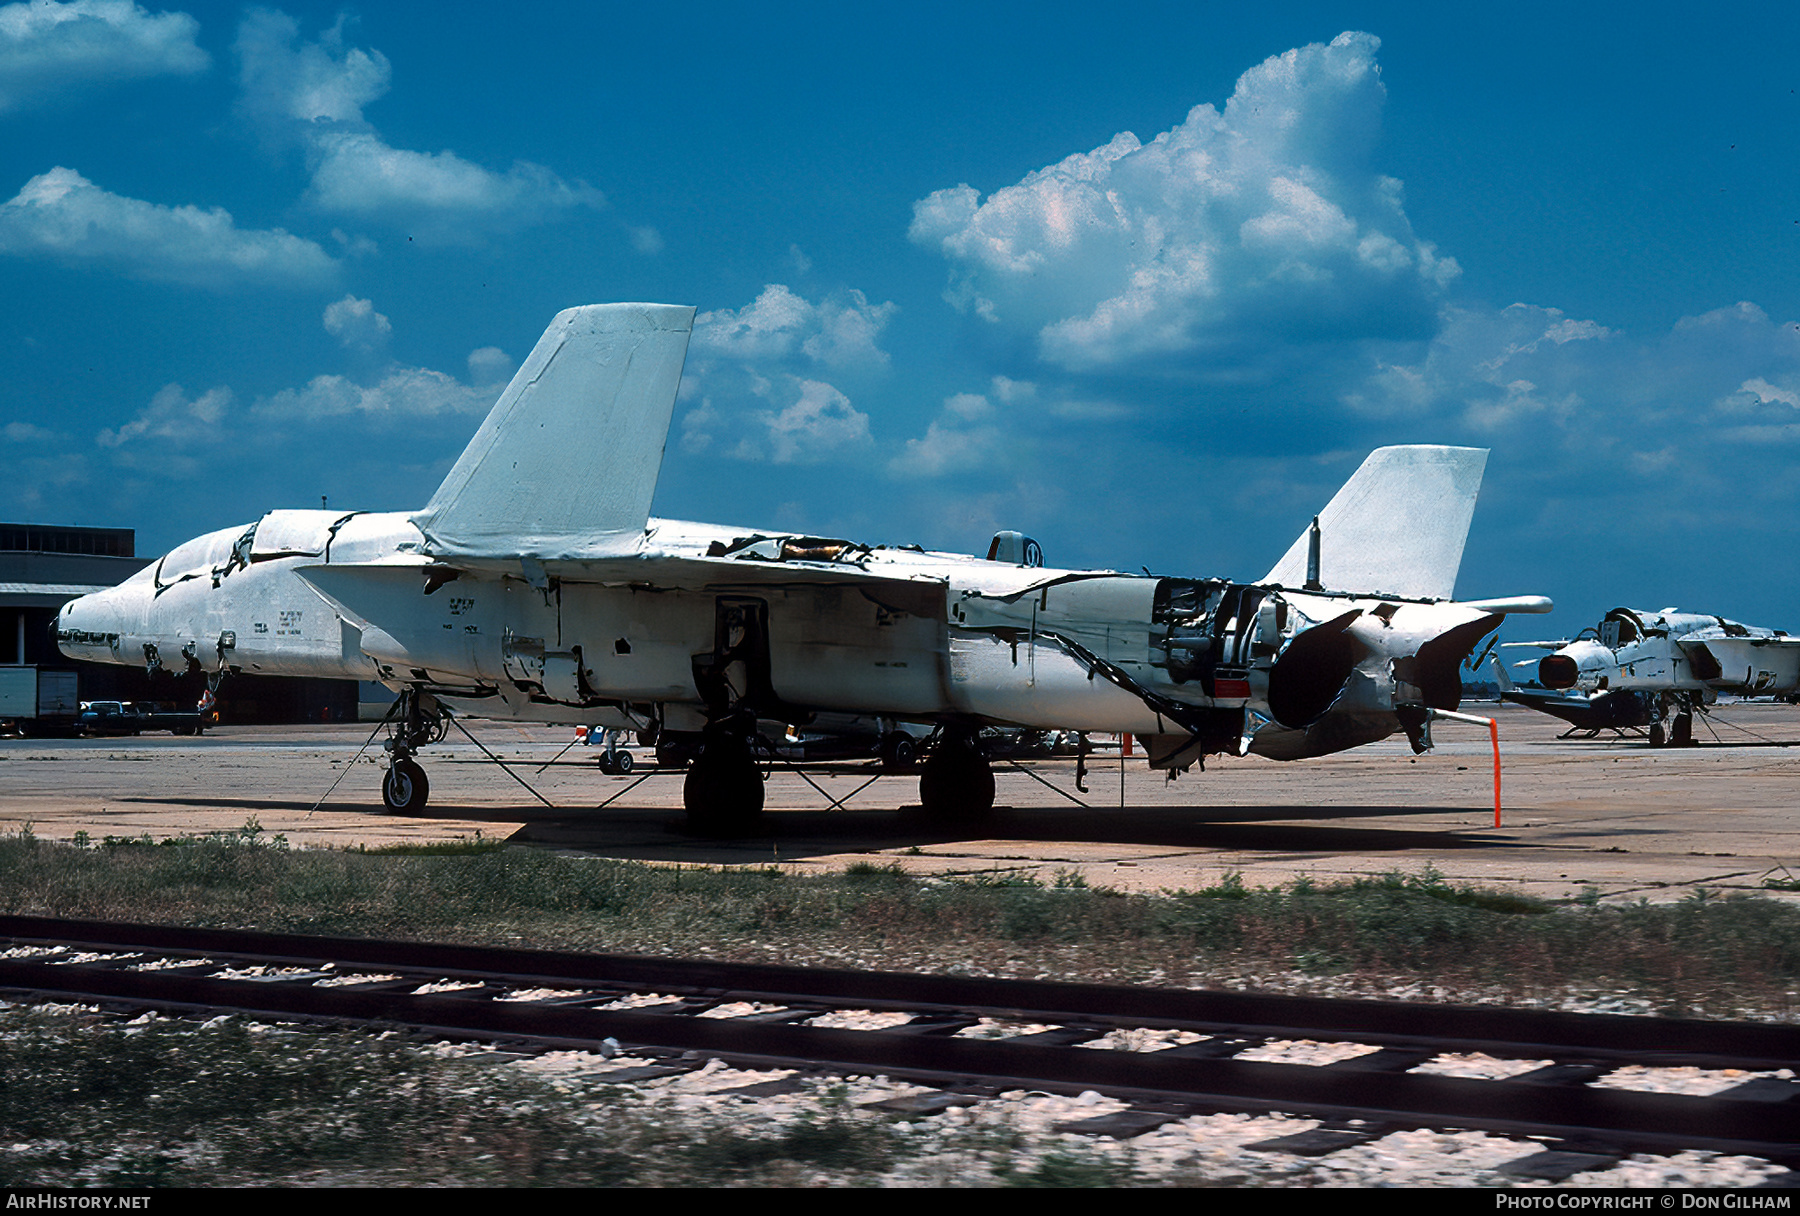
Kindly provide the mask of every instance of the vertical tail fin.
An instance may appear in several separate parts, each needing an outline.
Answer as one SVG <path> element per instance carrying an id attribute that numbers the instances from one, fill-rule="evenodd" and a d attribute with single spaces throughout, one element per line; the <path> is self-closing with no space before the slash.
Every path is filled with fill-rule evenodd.
<path id="1" fill-rule="evenodd" d="M 596 556 L 615 551 L 645 529 L 695 314 L 693 307 L 649 304 L 613 304 L 572 308 L 558 314 L 428 504 L 413 520 L 425 535 L 429 553 L 445 556 L 528 556 L 540 559 Z"/>
<path id="2" fill-rule="evenodd" d="M 1319 514 L 1319 577 L 1326 590 L 1379 593 L 1411 598 L 1451 598 L 1488 453 L 1483 449 L 1419 445 L 1377 448 Z M 1262 581 L 1299 589 L 1308 577 L 1309 527 Z"/>

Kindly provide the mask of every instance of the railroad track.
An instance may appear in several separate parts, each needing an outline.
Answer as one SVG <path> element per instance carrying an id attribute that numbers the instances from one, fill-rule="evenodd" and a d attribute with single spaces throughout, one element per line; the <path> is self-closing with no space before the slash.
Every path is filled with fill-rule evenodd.
<path id="1" fill-rule="evenodd" d="M 936 1087 L 939 1107 L 1009 1090 L 1100 1091 L 1132 1106 L 1078 1130 L 1125 1136 L 1194 1114 L 1282 1112 L 1325 1119 L 1324 1149 L 1408 1128 L 1465 1129 L 1541 1139 L 1601 1155 L 1702 1150 L 1800 1165 L 1800 1082 L 1765 1074 L 1704 1098 L 1594 1083 L 1628 1067 L 1694 1067 L 1768 1074 L 1800 1065 L 1800 1028 L 1760 1024 L 819 969 L 10 917 L 0 917 L 0 991 L 16 999 L 97 1002 L 110 1007 L 407 1026 L 438 1036 L 614 1051 L 659 1060 L 651 1072 L 677 1072 L 715 1058 L 736 1067 L 892 1077 Z M 1511 1076 L 1477 1080 L 1431 1070 L 1446 1055 L 1477 1055 L 1513 1062 Z M 1255 1057 L 1289 1042 L 1354 1045 L 1331 1063 L 1272 1062 Z M 850 1010 L 887 1015 L 880 1030 L 834 1027 Z M 1158 1050 L 1107 1049 L 1135 1035 L 1169 1044 Z"/>

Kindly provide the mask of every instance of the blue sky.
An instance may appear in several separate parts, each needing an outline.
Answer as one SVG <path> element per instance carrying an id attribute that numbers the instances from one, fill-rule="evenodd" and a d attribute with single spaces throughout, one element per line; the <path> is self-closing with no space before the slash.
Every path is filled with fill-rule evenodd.
<path id="1" fill-rule="evenodd" d="M 1796 630 L 1800 412 L 1800 9 L 1750 3 L 1718 21 L 1689 6 L 1514 6 L 1478 15 L 1403 4 L 1045 6 L 625 5 L 138 6 L 114 0 L 0 6 L 0 518 L 137 528 L 143 553 L 287 505 L 398 509 L 422 505 L 551 315 L 572 304 L 634 299 L 690 303 L 702 310 L 655 507 L 660 514 L 975 551 L 1001 526 L 1037 535 L 1054 563 L 1257 578 L 1372 446 L 1409 442 L 1468 443 L 1493 449 L 1458 592 L 1552 594 L 1559 614 L 1511 632 L 1572 631 L 1616 603 L 1685 607 Z"/>

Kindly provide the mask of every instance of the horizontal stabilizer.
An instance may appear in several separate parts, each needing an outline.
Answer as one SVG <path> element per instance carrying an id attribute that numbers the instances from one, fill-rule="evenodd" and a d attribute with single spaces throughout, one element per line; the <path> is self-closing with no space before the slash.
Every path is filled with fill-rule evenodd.
<path id="1" fill-rule="evenodd" d="M 1426 599 L 1451 599 L 1488 454 L 1485 449 L 1416 445 L 1385 447 L 1374 451 L 1319 515 L 1320 541 L 1319 580 L 1326 590 Z M 1301 589 L 1308 579 L 1309 533 L 1305 530 L 1263 581 Z"/>
<path id="2" fill-rule="evenodd" d="M 558 314 L 426 507 L 412 519 L 426 537 L 426 552 L 438 556 L 525 556 L 541 560 L 621 552 L 636 542 L 646 526 L 695 314 L 693 307 L 650 304 L 612 304 L 572 308 Z"/>

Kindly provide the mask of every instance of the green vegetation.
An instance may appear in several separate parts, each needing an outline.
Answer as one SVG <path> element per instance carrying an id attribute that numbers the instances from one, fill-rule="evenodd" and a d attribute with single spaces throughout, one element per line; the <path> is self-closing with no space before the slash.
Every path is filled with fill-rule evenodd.
<path id="1" fill-rule="evenodd" d="M 369 852 L 292 849 L 251 822 L 239 831 L 160 842 L 111 838 L 82 849 L 21 835 L 0 839 L 0 912 L 625 952 L 646 952 L 898 969 L 981 971 L 1000 975 L 1175 984 L 1248 983 L 1368 991 L 1408 984 L 1448 999 L 1539 999 L 1591 995 L 1684 1013 L 1787 1015 L 1800 977 L 1800 907 L 1768 897 L 1704 894 L 1673 904 L 1603 904 L 1587 897 L 1560 907 L 1508 892 L 1451 884 L 1430 869 L 1327 886 L 1301 881 L 1275 889 L 1250 888 L 1234 873 L 1207 889 L 1134 896 L 1088 886 L 1072 872 L 1041 882 L 1026 871 L 999 871 L 957 879 L 916 878 L 893 863 L 859 863 L 840 875 L 797 875 L 774 868 L 660 867 L 468 842 L 437 848 Z"/>
<path id="2" fill-rule="evenodd" d="M 1674 1012 L 1789 1016 L 1800 973 L 1800 908 L 1778 899 L 1699 892 L 1676 904 L 1607 905 L 1585 895 L 1565 907 L 1446 881 L 1434 871 L 1258 890 L 1233 874 L 1204 889 L 1141 897 L 1090 887 L 1071 871 L 1044 880 L 1009 870 L 952 880 L 916 877 L 891 862 L 861 863 L 838 875 L 795 875 L 776 868 L 656 867 L 463 841 L 444 848 L 367 851 L 295 850 L 251 821 L 238 831 L 164 840 L 110 838 L 62 846 L 25 833 L 0 839 L 0 911 L 28 914 L 857 966 L 1177 984 L 1229 983 L 1375 992 L 1402 988 L 1450 999 L 1608 997 Z M 490 1053 L 453 1054 L 393 1037 L 145 1017 L 126 1024 L 88 1011 L 0 1009 L 0 1185 L 899 1185 L 1102 1186 L 1211 1182 L 1197 1161 L 1141 1175 L 1128 1146 L 1033 1139 L 1004 1117 L 893 1122 L 820 1083 L 790 1104 L 768 1108 L 607 1083 L 593 1072 L 535 1073 Z"/>

